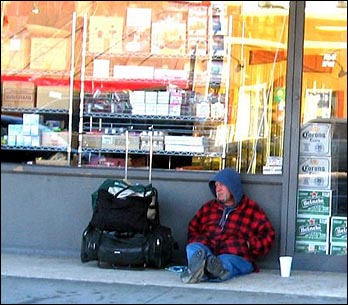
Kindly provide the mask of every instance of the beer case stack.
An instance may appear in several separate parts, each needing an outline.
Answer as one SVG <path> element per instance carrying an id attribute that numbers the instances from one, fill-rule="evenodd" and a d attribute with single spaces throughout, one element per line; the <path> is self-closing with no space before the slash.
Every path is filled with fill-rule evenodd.
<path id="1" fill-rule="evenodd" d="M 339 173 L 341 169 L 340 154 L 340 142 L 334 139 L 335 124 L 310 122 L 303 125 L 300 135 L 300 154 L 297 205 L 296 236 L 296 252 L 321 254 L 340 255 L 347 255 L 347 217 L 339 214 Z"/>

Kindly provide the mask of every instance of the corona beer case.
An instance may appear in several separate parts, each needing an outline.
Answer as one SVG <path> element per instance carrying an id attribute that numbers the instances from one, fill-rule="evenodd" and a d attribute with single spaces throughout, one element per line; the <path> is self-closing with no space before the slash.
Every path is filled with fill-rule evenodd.
<path id="1" fill-rule="evenodd" d="M 331 124 L 317 123 L 310 123 L 305 125 L 301 128 L 300 137 L 300 151 L 301 155 L 310 155 L 325 156 L 329 156 L 332 154 L 332 150 L 336 147 L 331 145 L 332 139 L 332 131 Z"/>
<path id="2" fill-rule="evenodd" d="M 327 190 L 334 189 L 337 185 L 337 175 L 333 174 L 337 171 L 337 160 L 333 157 L 302 156 L 299 161 L 299 177 L 298 184 L 299 188 L 306 189 L 323 189 Z"/>

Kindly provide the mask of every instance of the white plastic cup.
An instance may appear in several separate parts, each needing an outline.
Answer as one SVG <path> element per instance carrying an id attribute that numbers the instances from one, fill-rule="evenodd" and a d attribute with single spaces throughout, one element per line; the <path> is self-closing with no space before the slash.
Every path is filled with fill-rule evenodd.
<path id="1" fill-rule="evenodd" d="M 281 256 L 279 257 L 280 267 L 280 271 L 281 277 L 290 277 L 292 261 L 292 257 L 290 256 Z"/>

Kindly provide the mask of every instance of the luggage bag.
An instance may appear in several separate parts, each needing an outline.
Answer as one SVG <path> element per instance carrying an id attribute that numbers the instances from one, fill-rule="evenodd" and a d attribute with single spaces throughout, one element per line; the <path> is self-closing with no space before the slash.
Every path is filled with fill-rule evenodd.
<path id="1" fill-rule="evenodd" d="M 98 261 L 98 266 L 102 268 L 132 268 L 143 269 L 147 267 L 157 268 L 160 269 L 165 267 L 170 263 L 176 244 L 170 228 L 162 225 L 158 225 L 145 234 L 138 233 L 132 234 L 121 234 L 117 232 L 107 231 L 103 231 L 97 253 Z"/>
<path id="2" fill-rule="evenodd" d="M 128 161 L 128 134 L 126 131 L 126 149 L 125 180 L 120 180 L 106 179 L 95 192 L 92 193 L 92 207 L 93 213 L 91 221 L 85 230 L 83 236 L 81 248 L 81 261 L 86 262 L 92 260 L 97 260 L 100 268 L 143 268 L 148 267 L 163 268 L 171 261 L 174 248 L 178 247 L 172 235 L 171 229 L 160 224 L 158 196 L 157 188 L 153 187 L 151 182 L 152 156 L 152 139 L 150 139 L 150 148 L 149 181 L 148 185 L 136 184 L 131 184 L 127 181 Z"/>

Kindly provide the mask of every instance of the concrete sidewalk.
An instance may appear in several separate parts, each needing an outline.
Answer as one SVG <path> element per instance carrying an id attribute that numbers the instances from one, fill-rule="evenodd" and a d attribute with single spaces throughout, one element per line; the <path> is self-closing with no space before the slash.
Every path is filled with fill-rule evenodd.
<path id="1" fill-rule="evenodd" d="M 211 289 L 215 290 L 272 293 L 305 296 L 317 296 L 341 298 L 347 300 L 347 273 L 341 273 L 302 271 L 293 270 L 289 278 L 281 278 L 278 270 L 262 270 L 261 272 L 239 277 L 222 283 L 211 283 L 185 284 L 181 282 L 179 273 L 163 270 L 148 269 L 142 270 L 102 269 L 98 267 L 96 262 L 81 263 L 79 257 L 64 257 L 34 256 L 21 254 L 1 253 L 1 275 L 27 278 L 67 280 L 106 283 L 114 283 L 146 286 L 179 287 L 183 287 L 191 289 Z"/>

